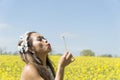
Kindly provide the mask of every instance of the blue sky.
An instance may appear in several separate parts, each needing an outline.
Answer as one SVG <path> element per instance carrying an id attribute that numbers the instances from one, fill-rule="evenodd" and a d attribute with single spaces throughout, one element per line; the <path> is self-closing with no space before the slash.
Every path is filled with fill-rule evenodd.
<path id="1" fill-rule="evenodd" d="M 4 48 L 8 51 L 13 51 L 11 52 L 17 51 L 17 44 L 19 36 L 27 31 L 35 31 L 45 36 L 50 43 L 51 43 L 53 50 L 54 53 L 64 53 L 65 49 L 63 41 L 61 37 L 61 34 L 65 36 L 66 43 L 69 51 L 73 53 L 73 55 L 79 55 L 82 50 L 85 49 L 90 49 L 96 53 L 98 55 L 105 54 L 120 55 L 120 4 L 120 0 L 58 0 L 28 0 L 0 0 L 0 48 Z"/>

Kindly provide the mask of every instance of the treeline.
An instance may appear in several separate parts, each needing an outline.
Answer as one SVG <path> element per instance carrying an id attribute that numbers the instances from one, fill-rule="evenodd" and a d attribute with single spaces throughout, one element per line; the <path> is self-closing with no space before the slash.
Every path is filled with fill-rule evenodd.
<path id="1" fill-rule="evenodd" d="M 80 52 L 80 56 L 98 56 L 94 53 L 96 52 L 93 52 L 93 51 L 89 49 L 86 49 Z M 103 54 L 101 55 L 97 55 L 100 57 L 119 57 L 117 56 L 113 56 L 110 54 Z"/>
<path id="2" fill-rule="evenodd" d="M 8 51 L 4 48 L 0 48 L 0 55 L 18 55 L 18 52 L 17 51 L 13 52 Z"/>
<path id="3" fill-rule="evenodd" d="M 7 52 L 1 53 L 0 51 L 0 55 L 19 55 L 18 52 Z"/>
<path id="4" fill-rule="evenodd" d="M 85 49 L 81 51 L 79 55 L 80 56 L 90 56 L 103 57 L 120 57 L 120 56 L 112 56 L 114 55 L 110 54 L 105 53 L 107 54 L 96 55 L 95 52 L 91 51 L 93 50 L 87 49 Z M 63 55 L 61 53 L 57 53 L 59 54 L 55 54 L 58 55 Z"/>
<path id="5" fill-rule="evenodd" d="M 93 53 L 93 51 L 89 49 L 85 49 L 81 51 L 79 55 L 80 56 L 93 56 L 106 57 L 120 57 L 118 56 L 114 56 L 110 54 L 106 54 L 96 55 L 94 51 Z M 13 52 L 8 52 L 6 49 L 0 48 L 0 55 L 19 55 L 19 53 L 17 51 Z M 52 55 L 63 55 L 60 53 L 56 54 L 50 53 Z"/>

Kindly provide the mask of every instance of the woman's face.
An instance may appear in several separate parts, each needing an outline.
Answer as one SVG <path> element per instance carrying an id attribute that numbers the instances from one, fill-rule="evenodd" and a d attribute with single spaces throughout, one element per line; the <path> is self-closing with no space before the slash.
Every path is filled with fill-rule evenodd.
<path id="1" fill-rule="evenodd" d="M 51 48 L 50 43 L 48 43 L 46 39 L 41 35 L 37 33 L 32 33 L 30 37 L 32 38 L 32 50 L 36 53 L 47 53 L 51 51 Z"/>

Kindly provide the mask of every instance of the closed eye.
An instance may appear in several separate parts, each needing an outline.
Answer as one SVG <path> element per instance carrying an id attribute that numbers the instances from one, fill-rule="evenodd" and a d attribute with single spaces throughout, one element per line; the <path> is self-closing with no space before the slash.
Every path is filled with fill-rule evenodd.
<path id="1" fill-rule="evenodd" d="M 37 39 L 38 41 L 42 41 L 43 39 L 46 40 L 44 37 L 38 37 Z"/>
<path id="2" fill-rule="evenodd" d="M 37 38 L 38 41 L 42 41 L 42 38 Z"/>

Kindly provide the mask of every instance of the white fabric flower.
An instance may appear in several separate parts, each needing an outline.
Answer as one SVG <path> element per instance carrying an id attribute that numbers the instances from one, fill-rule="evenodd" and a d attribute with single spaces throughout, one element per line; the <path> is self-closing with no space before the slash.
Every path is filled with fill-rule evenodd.
<path id="1" fill-rule="evenodd" d="M 22 42 L 21 45 L 18 46 L 18 50 L 20 53 L 24 53 L 28 51 L 28 44 L 27 40 L 28 36 L 27 33 L 29 32 L 27 32 L 22 36 L 20 36 L 20 41 Z"/>

